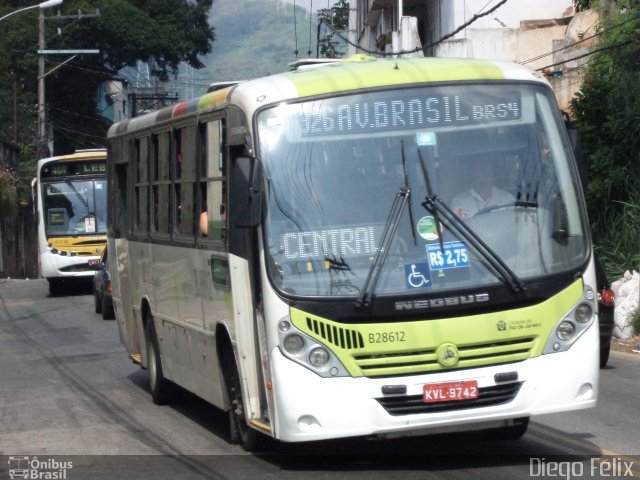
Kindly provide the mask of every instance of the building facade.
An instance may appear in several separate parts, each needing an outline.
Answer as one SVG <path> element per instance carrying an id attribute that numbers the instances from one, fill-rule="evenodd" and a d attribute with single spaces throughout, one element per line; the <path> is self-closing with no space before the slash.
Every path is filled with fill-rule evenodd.
<path id="1" fill-rule="evenodd" d="M 351 4 L 350 27 L 350 53 L 365 53 L 376 55 L 426 56 L 491 59 L 522 63 L 547 75 L 551 82 L 561 108 L 568 111 L 568 103 L 580 86 L 583 65 L 589 59 L 583 56 L 595 40 L 594 35 L 598 19 L 592 11 L 576 14 L 571 0 L 510 1 L 488 0 L 356 0 L 356 5 Z"/>

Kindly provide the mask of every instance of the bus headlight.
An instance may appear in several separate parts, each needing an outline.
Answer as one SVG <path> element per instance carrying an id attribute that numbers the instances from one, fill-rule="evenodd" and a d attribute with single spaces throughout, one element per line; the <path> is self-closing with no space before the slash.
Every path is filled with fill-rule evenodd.
<path id="1" fill-rule="evenodd" d="M 590 286 L 585 286 L 582 298 L 568 311 L 562 317 L 555 326 L 554 334 L 550 334 L 542 354 L 548 354 L 568 351 L 577 340 L 594 325 L 596 316 L 596 296 L 594 291 Z"/>
<path id="2" fill-rule="evenodd" d="M 328 378 L 349 376 L 349 373 L 336 354 L 332 354 L 331 349 L 321 341 L 296 327 L 291 321 L 290 316 L 285 316 L 277 323 L 278 340 L 279 342 L 277 347 L 282 355 L 288 359 L 312 371 L 319 376 Z"/>
<path id="3" fill-rule="evenodd" d="M 564 320 L 558 326 L 556 330 L 557 335 L 561 340 L 568 341 L 572 339 L 576 332 L 576 328 L 574 324 L 570 321 Z"/>
<path id="4" fill-rule="evenodd" d="M 309 362 L 314 366 L 318 368 L 324 367 L 328 362 L 330 358 L 329 352 L 325 349 L 321 347 L 316 347 L 310 352 L 309 357 Z"/>
<path id="5" fill-rule="evenodd" d="M 281 332 L 287 332 L 291 327 L 291 325 L 289 321 L 284 319 L 279 322 L 278 327 Z"/>
<path id="6" fill-rule="evenodd" d="M 285 337 L 284 342 L 284 347 L 288 353 L 294 355 L 298 353 L 303 349 L 304 345 L 304 340 L 300 335 L 296 334 L 290 334 Z"/>
<path id="7" fill-rule="evenodd" d="M 592 318 L 593 312 L 592 308 L 589 304 L 585 303 L 581 303 L 575 310 L 574 316 L 576 321 L 582 323 L 588 322 Z"/>

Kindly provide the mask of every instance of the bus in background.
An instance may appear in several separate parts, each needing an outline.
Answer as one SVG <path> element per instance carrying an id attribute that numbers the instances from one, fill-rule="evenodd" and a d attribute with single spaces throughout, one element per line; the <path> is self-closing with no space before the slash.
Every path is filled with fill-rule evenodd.
<path id="1" fill-rule="evenodd" d="M 71 154 L 42 159 L 38 161 L 36 176 L 32 183 L 32 194 L 38 229 L 38 243 L 40 275 L 48 280 L 51 295 L 63 293 L 69 287 L 81 280 L 89 282 L 96 272 L 88 265 L 93 261 L 98 261 L 106 243 L 106 211 L 107 207 L 106 176 L 106 149 L 96 149 L 94 150 L 79 150 Z"/>
<path id="2" fill-rule="evenodd" d="M 525 434 L 530 416 L 594 407 L 598 390 L 598 329 L 595 272 L 588 224 L 573 153 L 552 91 L 543 77 L 519 65 L 478 60 L 423 58 L 384 60 L 360 56 L 244 82 L 112 126 L 108 133 L 109 230 L 113 300 L 120 336 L 132 359 L 148 370 L 152 400 L 158 404 L 167 403 L 176 383 L 230 413 L 230 438 L 250 451 L 263 434 L 289 443 L 360 436 L 395 437 L 446 431 L 481 430 L 513 439 Z M 492 171 L 492 188 L 475 183 Z"/>

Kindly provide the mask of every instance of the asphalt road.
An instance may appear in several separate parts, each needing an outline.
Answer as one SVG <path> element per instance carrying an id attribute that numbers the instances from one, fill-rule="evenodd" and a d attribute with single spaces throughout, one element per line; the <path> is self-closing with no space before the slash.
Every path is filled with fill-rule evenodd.
<path id="1" fill-rule="evenodd" d="M 0 280 L 0 480 L 12 478 L 26 478 L 103 479 L 176 479 L 189 478 L 236 479 L 375 479 L 614 478 L 640 478 L 640 355 L 613 352 L 608 367 L 601 371 L 600 403 L 596 409 L 533 418 L 527 435 L 518 442 L 490 441 L 473 434 L 421 437 L 391 441 L 354 440 L 295 445 L 268 442 L 263 452 L 251 455 L 228 442 L 226 415 L 184 391 L 173 405 L 158 407 L 151 402 L 145 372 L 131 362 L 119 340 L 116 323 L 93 313 L 93 299 L 88 290 L 50 298 L 45 280 Z"/>

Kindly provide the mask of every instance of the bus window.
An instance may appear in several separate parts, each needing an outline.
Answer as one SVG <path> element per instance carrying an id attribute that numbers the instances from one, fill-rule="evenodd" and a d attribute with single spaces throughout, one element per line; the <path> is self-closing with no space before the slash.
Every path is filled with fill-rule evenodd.
<path id="1" fill-rule="evenodd" d="M 153 232 L 159 235 L 169 235 L 170 191 L 170 174 L 169 170 L 170 162 L 170 136 L 168 132 L 152 135 L 153 178 L 152 182 Z"/>
<path id="2" fill-rule="evenodd" d="M 176 203 L 174 232 L 180 236 L 193 237 L 194 233 L 194 227 L 197 216 L 195 211 L 196 207 L 196 191 L 195 187 L 196 173 L 196 148 L 195 144 L 196 132 L 196 126 L 190 126 L 174 131 L 174 138 L 176 155 L 174 185 L 174 198 Z"/>
<path id="3" fill-rule="evenodd" d="M 135 147 L 136 183 L 134 188 L 135 216 L 135 221 L 134 225 L 136 233 L 146 234 L 149 225 L 148 208 L 148 200 L 149 196 L 148 189 L 148 137 L 143 137 L 135 140 Z"/>
<path id="4" fill-rule="evenodd" d="M 208 234 L 211 239 L 224 240 L 226 229 L 225 181 L 223 169 L 223 155 L 224 151 L 222 147 L 223 136 L 222 135 L 222 122 L 218 120 L 206 123 L 206 174 L 207 178 L 206 199 L 206 203 L 208 230 Z"/>

